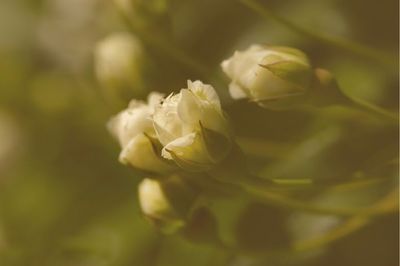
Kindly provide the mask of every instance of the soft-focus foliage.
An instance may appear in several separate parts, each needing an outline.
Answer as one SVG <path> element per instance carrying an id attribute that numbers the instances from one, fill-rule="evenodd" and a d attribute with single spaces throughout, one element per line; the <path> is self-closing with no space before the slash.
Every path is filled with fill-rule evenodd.
<path id="1" fill-rule="evenodd" d="M 223 74 L 219 64 L 237 51 L 242 51 L 255 43 L 299 48 L 308 56 L 313 67 L 322 67 L 331 70 L 345 94 L 381 107 L 395 114 L 398 108 L 398 1 L 342 0 L 256 1 L 273 12 L 267 19 L 236 0 L 170 0 L 134 1 L 79 0 L 6 0 L 0 4 L 0 265 L 75 266 L 140 266 L 271 265 L 398 265 L 398 213 L 392 211 L 398 199 L 398 124 L 386 120 L 383 116 L 339 106 L 316 109 L 300 109 L 275 112 L 245 100 L 232 101 L 228 90 L 231 80 Z M 172 214 L 173 229 L 180 228 L 179 234 L 165 235 L 155 228 L 159 222 L 142 214 L 137 186 L 143 188 L 153 172 L 160 172 L 165 162 L 161 161 L 158 169 L 134 169 L 119 164 L 118 158 L 127 163 L 138 162 L 145 157 L 129 157 L 129 147 L 155 145 L 148 138 L 160 132 L 147 132 L 147 136 L 126 128 L 116 129 L 118 123 L 146 126 L 138 113 L 129 118 L 120 113 L 112 126 L 117 142 L 110 136 L 106 125 L 109 118 L 128 106 L 133 95 L 143 102 L 150 91 L 158 91 L 167 95 L 185 87 L 187 79 L 200 80 L 214 87 L 227 114 L 239 147 L 247 157 L 252 172 L 266 178 L 304 180 L 316 180 L 316 188 L 311 190 L 279 191 L 280 195 L 292 195 L 313 206 L 330 207 L 343 210 L 371 207 L 380 214 L 335 215 L 260 203 L 244 195 L 236 196 L 222 188 L 198 199 L 197 191 L 180 194 L 182 183 L 173 191 L 174 201 L 190 203 L 196 198 L 196 212 L 187 206 L 178 206 L 184 211 Z M 100 43 L 120 31 L 124 34 L 123 41 L 134 40 L 135 44 L 117 47 L 119 53 L 125 50 L 120 71 L 115 75 L 96 63 Z M 275 17 L 275 12 L 301 28 L 337 37 L 333 43 L 294 29 Z M 143 103 L 134 102 L 129 108 L 143 108 L 144 116 L 153 112 Z M 344 38 L 371 48 L 341 45 Z M 183 230 L 179 219 L 188 212 L 190 218 Z M 137 136 L 136 143 L 126 143 L 125 134 Z M 139 65 L 124 60 L 138 56 L 143 60 Z M 169 211 L 166 204 L 161 210 L 162 216 Z M 95 78 L 103 75 L 106 85 Z M 232 169 L 242 166 L 239 158 Z M 166 172 L 175 165 L 168 161 Z M 159 178 L 150 182 L 167 182 Z M 127 153 L 122 153 L 117 140 Z M 199 174 L 198 179 L 208 178 Z"/>

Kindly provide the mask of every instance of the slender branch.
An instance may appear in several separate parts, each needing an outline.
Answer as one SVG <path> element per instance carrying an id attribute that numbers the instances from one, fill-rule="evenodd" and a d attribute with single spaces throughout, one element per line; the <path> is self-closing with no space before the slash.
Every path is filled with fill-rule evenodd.
<path id="1" fill-rule="evenodd" d="M 309 212 L 320 214 L 330 215 L 345 216 L 352 216 L 357 215 L 370 216 L 381 215 L 395 212 L 396 208 L 394 207 L 388 208 L 366 207 L 350 208 L 329 207 L 320 205 L 302 200 L 297 199 L 271 191 L 263 190 L 250 186 L 244 186 L 243 188 L 244 192 L 251 196 L 256 198 L 268 204 L 272 204 L 277 206 Z"/>
<path id="2" fill-rule="evenodd" d="M 348 97 L 350 98 L 352 102 L 354 107 L 363 111 L 366 111 L 382 117 L 388 119 L 397 124 L 398 124 L 399 120 L 399 118 L 397 114 L 393 113 L 382 108 L 359 98 L 352 98 Z"/>
<path id="3" fill-rule="evenodd" d="M 342 238 L 361 228 L 371 220 L 366 216 L 362 215 L 358 215 L 349 219 L 340 226 L 332 230 L 323 236 L 301 241 L 294 243 L 293 248 L 296 251 L 303 251 L 324 246 Z M 381 209 L 398 208 L 396 203 L 398 198 L 398 191 L 399 190 L 395 189 L 383 198 L 373 205 L 374 208 Z"/>
<path id="4" fill-rule="evenodd" d="M 299 26 L 273 12 L 263 5 L 254 0 L 237 0 L 242 4 L 257 13 L 264 18 L 271 19 L 284 26 L 290 30 L 302 36 L 305 36 L 316 41 L 323 43 L 330 46 L 354 53 L 368 59 L 373 60 L 382 64 L 390 68 L 396 66 L 397 62 L 393 60 L 389 55 L 385 54 L 367 46 L 346 39 L 341 37 L 313 31 L 309 29 Z"/>
<path id="5" fill-rule="evenodd" d="M 287 248 L 249 252 L 231 248 L 232 252 L 242 255 L 246 257 L 267 259 L 271 257 L 280 256 L 286 256 L 291 254 L 309 251 L 326 246 L 360 229 L 372 221 L 372 217 L 362 214 L 348 217 L 344 222 L 322 235 L 301 240 L 294 241 L 289 249 Z M 377 209 L 396 210 L 398 209 L 397 201 L 398 197 L 398 188 L 395 188 L 385 196 L 370 206 Z"/>

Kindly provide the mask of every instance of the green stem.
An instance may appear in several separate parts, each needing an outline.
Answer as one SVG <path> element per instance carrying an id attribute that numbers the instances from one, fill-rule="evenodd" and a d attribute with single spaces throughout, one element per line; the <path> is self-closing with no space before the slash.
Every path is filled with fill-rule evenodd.
<path id="1" fill-rule="evenodd" d="M 341 225 L 322 236 L 309 239 L 301 241 L 294 243 L 293 247 L 294 251 L 300 252 L 327 245 L 359 229 L 365 225 L 370 221 L 369 217 L 362 215 L 358 215 L 351 218 L 346 221 Z M 374 208 L 381 209 L 397 209 L 398 190 L 396 189 L 389 193 L 383 198 L 373 205 Z"/>
<path id="2" fill-rule="evenodd" d="M 399 120 L 399 116 L 378 106 L 359 98 L 349 98 L 352 102 L 352 106 L 363 111 L 374 114 L 389 120 L 395 123 L 396 124 L 398 124 Z"/>
<path id="3" fill-rule="evenodd" d="M 360 229 L 371 221 L 370 217 L 363 215 L 357 215 L 348 218 L 341 224 L 322 235 L 305 239 L 294 241 L 290 248 L 274 249 L 264 250 L 252 252 L 230 249 L 237 254 L 241 252 L 241 255 L 252 258 L 256 257 L 260 259 L 266 260 L 272 257 L 283 256 L 287 256 L 291 254 L 309 251 L 326 246 Z M 397 209 L 398 207 L 397 203 L 398 193 L 398 189 L 395 189 L 371 206 L 375 208 L 392 209 Z"/>
<path id="4" fill-rule="evenodd" d="M 252 178 L 246 178 L 246 184 L 249 186 L 256 187 L 276 192 L 281 191 L 285 192 L 296 191 L 320 191 L 325 190 L 332 191 L 342 191 L 358 189 L 367 186 L 377 185 L 383 182 L 388 182 L 392 178 L 369 178 L 352 180 L 347 178 L 346 181 L 340 180 L 325 180 L 303 179 L 266 179 L 258 177 L 254 177 Z"/>
<path id="5" fill-rule="evenodd" d="M 366 101 L 362 99 L 350 96 L 342 89 L 340 85 L 337 81 L 332 73 L 327 70 L 320 68 L 316 68 L 314 71 L 314 81 L 310 95 L 309 99 L 311 105 L 322 106 L 338 105 L 347 106 L 354 109 L 359 110 L 366 113 L 383 118 L 388 121 L 398 124 L 398 115 L 382 108 L 372 103 Z"/>
<path id="6" fill-rule="evenodd" d="M 271 19 L 284 26 L 290 30 L 298 34 L 333 47 L 348 51 L 368 59 L 373 60 L 382 64 L 392 69 L 397 64 L 389 55 L 385 54 L 367 46 L 336 36 L 313 31 L 309 29 L 299 26 L 284 18 L 276 14 L 264 6 L 260 4 L 254 0 L 237 0 L 241 3 L 247 7 L 260 15 L 264 18 Z"/>
<path id="7" fill-rule="evenodd" d="M 317 205 L 314 203 L 296 199 L 282 194 L 266 190 L 265 189 L 261 190 L 256 187 L 245 185 L 242 186 L 244 192 L 251 196 L 256 198 L 266 203 L 287 208 L 292 209 L 326 215 L 349 216 L 357 215 L 370 216 L 382 215 L 396 211 L 394 208 L 380 208 L 370 207 L 346 208 L 330 207 L 319 205 Z"/>

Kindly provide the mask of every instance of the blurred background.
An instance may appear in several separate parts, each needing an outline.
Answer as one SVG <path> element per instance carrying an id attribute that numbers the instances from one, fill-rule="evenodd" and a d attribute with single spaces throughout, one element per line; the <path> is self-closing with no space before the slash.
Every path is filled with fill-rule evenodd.
<path id="1" fill-rule="evenodd" d="M 0 265 L 109 266 L 250 265 L 398 265 L 398 213 L 376 217 L 357 230 L 328 245 L 295 255 L 276 253 L 264 258 L 231 253 L 212 245 L 197 243 L 179 235 L 165 236 L 144 219 L 139 209 L 136 192 L 141 175 L 118 163 L 119 146 L 106 130 L 107 120 L 127 104 L 133 96 L 144 98 L 147 92 L 155 90 L 167 93 L 186 86 L 186 79 L 210 81 L 217 89 L 233 122 L 239 143 L 251 159 L 254 169 L 280 176 L 322 178 L 370 177 L 391 179 L 382 184 L 349 192 L 318 195 L 318 200 L 345 205 L 370 204 L 398 186 L 398 129 L 379 120 L 356 116 L 347 110 L 325 110 L 317 115 L 307 112 L 272 112 L 244 102 L 232 103 L 226 91 L 228 82 L 219 71 L 219 63 L 238 49 L 244 49 L 254 42 L 293 46 L 306 51 L 314 64 L 331 70 L 347 94 L 370 102 L 394 112 L 398 111 L 398 69 L 399 9 L 397 0 L 291 0 L 285 1 L 271 0 L 257 1 L 265 7 L 303 28 L 356 42 L 371 48 L 375 52 L 357 53 L 323 42 L 285 26 L 279 19 L 262 17 L 238 1 L 230 0 L 162 0 L 136 1 L 78 0 L 1 0 L 0 8 Z M 220 229 L 225 238 L 231 239 L 243 250 L 274 250 L 290 240 L 320 234 L 338 223 L 338 218 L 286 212 L 258 204 L 231 211 L 227 202 L 214 206 L 221 217 Z M 98 64 L 99 44 L 107 37 L 120 32 L 133 35 L 141 45 L 141 74 L 121 85 L 102 80 Z M 230 220 L 230 226 L 224 226 L 224 220 Z M 235 219 L 231 213 L 240 213 Z"/>

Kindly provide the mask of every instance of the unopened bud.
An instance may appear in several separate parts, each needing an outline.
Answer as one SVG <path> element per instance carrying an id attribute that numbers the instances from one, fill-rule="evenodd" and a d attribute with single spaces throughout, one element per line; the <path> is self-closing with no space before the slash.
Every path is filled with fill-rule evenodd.
<path id="1" fill-rule="evenodd" d="M 288 47 L 260 45 L 253 45 L 243 52 L 236 51 L 232 57 L 222 62 L 221 66 L 223 70 L 231 80 L 229 87 L 230 94 L 234 99 L 247 98 L 255 102 L 264 107 L 274 109 L 285 109 L 297 104 L 302 101 L 305 94 L 309 91 L 312 80 L 312 69 L 306 55 L 298 49 Z"/>
<path id="2" fill-rule="evenodd" d="M 169 176 L 171 177 L 166 177 L 159 180 L 147 178 L 140 183 L 138 189 L 138 193 L 140 206 L 145 216 L 164 232 L 167 233 L 173 233 L 184 226 L 188 214 L 196 198 L 197 193 L 193 188 L 188 185 L 177 176 Z"/>

